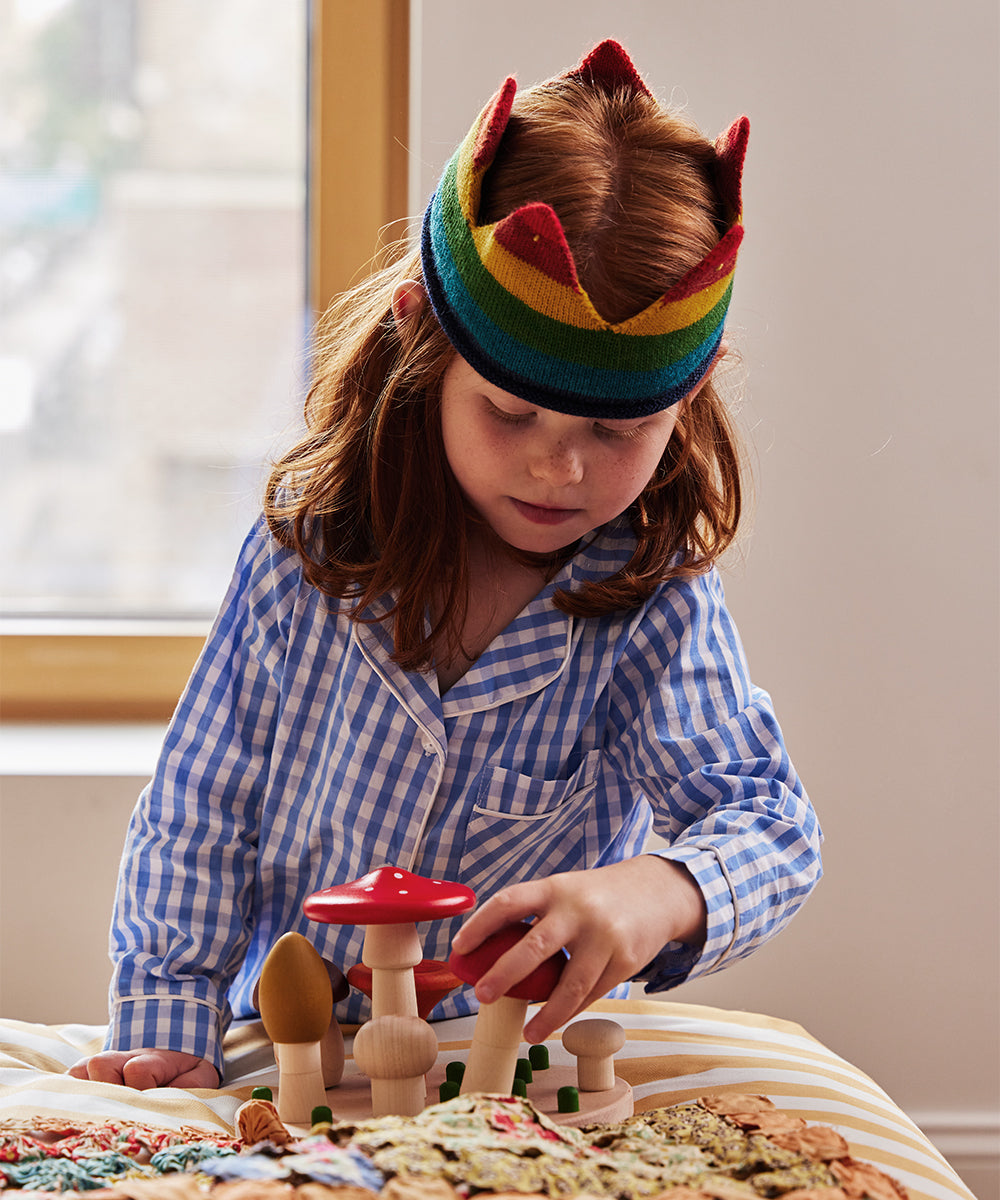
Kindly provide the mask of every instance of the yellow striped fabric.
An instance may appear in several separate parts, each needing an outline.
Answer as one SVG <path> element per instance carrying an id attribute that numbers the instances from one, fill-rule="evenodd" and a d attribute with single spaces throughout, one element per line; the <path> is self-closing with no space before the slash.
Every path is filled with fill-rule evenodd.
<path id="1" fill-rule="evenodd" d="M 952 1169 L 921 1132 L 874 1081 L 791 1022 L 766 1016 L 663 1001 L 633 999 L 597 1002 L 590 1011 L 617 1020 L 626 1030 L 626 1045 L 616 1059 L 616 1073 L 632 1085 L 637 1110 L 642 1111 L 714 1093 L 749 1093 L 769 1096 L 779 1108 L 815 1123 L 833 1126 L 848 1140 L 854 1157 L 874 1164 L 903 1183 L 913 1200 L 975 1200 Z M 172 1129 L 193 1125 L 217 1131 L 231 1128 L 236 1110 L 256 1085 L 278 1083 L 271 1048 L 259 1023 L 243 1023 L 229 1032 L 226 1044 L 228 1075 L 223 1090 L 158 1089 L 146 1092 L 76 1080 L 64 1073 L 78 1058 L 99 1050 L 104 1030 L 94 1026 L 47 1026 L 0 1020 L 0 1123 L 42 1117 L 129 1120 Z M 438 1065 L 466 1056 L 476 1019 L 467 1017 L 434 1024 L 439 1043 Z M 557 1036 L 549 1045 L 552 1064 L 573 1065 Z M 332 1107 L 336 1107 L 336 1091 L 329 1092 Z M 357 1073 L 350 1058 L 346 1073 Z"/>

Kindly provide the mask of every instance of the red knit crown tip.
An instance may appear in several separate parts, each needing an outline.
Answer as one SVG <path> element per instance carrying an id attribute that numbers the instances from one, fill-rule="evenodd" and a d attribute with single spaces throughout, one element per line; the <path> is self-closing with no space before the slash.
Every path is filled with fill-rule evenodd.
<path id="1" fill-rule="evenodd" d="M 554 210 L 545 203 L 535 202 L 523 206 L 506 217 L 495 227 L 494 234 L 497 241 L 512 254 L 523 261 L 536 267 L 555 281 L 576 289 L 578 282 L 574 260 L 562 226 Z"/>
<path id="2" fill-rule="evenodd" d="M 492 98 L 481 116 L 473 153 L 473 166 L 477 170 L 490 163 L 495 155 L 508 123 L 517 88 L 514 77 L 508 77 L 497 93 Z"/>
<path id="3" fill-rule="evenodd" d="M 568 73 L 572 75 L 577 75 L 592 86 L 602 87 L 609 92 L 617 88 L 630 87 L 638 92 L 651 95 L 628 55 L 620 43 L 612 39 L 607 39 L 599 44 L 586 55 L 576 70 Z"/>
<path id="4" fill-rule="evenodd" d="M 744 115 L 735 120 L 731 125 L 716 141 L 717 167 L 716 172 L 718 185 L 722 201 L 735 218 L 742 210 L 742 177 L 749 135 L 749 118 Z"/>

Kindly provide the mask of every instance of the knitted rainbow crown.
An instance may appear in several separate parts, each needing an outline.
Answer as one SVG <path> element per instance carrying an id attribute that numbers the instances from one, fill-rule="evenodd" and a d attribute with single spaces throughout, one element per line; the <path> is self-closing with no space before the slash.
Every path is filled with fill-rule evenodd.
<path id="1" fill-rule="evenodd" d="M 482 180 L 494 159 L 508 123 L 517 85 L 510 77 L 483 110 L 445 170 L 424 217 L 421 246 L 424 280 L 435 313 L 455 349 L 483 378 L 531 403 L 571 415 L 608 419 L 642 417 L 667 408 L 692 391 L 710 367 L 720 344 L 731 293 L 737 251 L 743 236 L 741 178 L 750 124 L 741 116 L 717 141 L 716 184 L 725 209 L 726 232 L 706 257 L 645 310 L 614 325 L 602 318 L 579 282 L 573 257 L 558 217 L 546 203 L 528 203 L 493 225 L 477 225 Z M 650 94 L 621 46 L 610 40 L 599 44 L 570 75 L 604 91 L 626 86 Z"/>

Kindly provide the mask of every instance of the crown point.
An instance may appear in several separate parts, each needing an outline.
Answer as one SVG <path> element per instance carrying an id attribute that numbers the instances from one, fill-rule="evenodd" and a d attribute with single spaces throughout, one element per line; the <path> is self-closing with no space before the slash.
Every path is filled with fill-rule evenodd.
<path id="1" fill-rule="evenodd" d="M 517 88 L 514 77 L 508 77 L 498 91 L 487 104 L 480 117 L 473 155 L 473 167 L 477 172 L 486 168 L 494 158 L 507 125 Z"/>
<path id="2" fill-rule="evenodd" d="M 731 220 L 738 218 L 742 211 L 742 176 L 749 134 L 749 118 L 745 114 L 735 120 L 716 140 L 716 176 L 721 198 Z"/>
<path id="3" fill-rule="evenodd" d="M 618 41 L 611 39 L 606 39 L 593 48 L 570 75 L 577 75 L 592 86 L 600 87 L 607 91 L 622 87 L 630 87 L 637 92 L 651 95 L 627 53 Z"/>
<path id="4" fill-rule="evenodd" d="M 530 203 L 516 210 L 498 223 L 494 230 L 494 237 L 509 253 L 538 269 L 558 283 L 577 289 L 578 281 L 574 260 L 560 221 L 552 208 L 544 203 Z"/>

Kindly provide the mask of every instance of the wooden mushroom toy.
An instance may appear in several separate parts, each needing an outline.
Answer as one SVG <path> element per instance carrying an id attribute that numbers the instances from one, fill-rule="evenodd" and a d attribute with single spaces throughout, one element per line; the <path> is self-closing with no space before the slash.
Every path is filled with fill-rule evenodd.
<path id="1" fill-rule="evenodd" d="M 577 1059 L 577 1085 L 580 1091 L 596 1092 L 612 1090 L 616 1084 L 614 1056 L 625 1044 L 625 1031 L 619 1023 L 609 1019 L 590 1018 L 572 1023 L 563 1033 L 561 1040 L 564 1048 Z"/>
<path id="2" fill-rule="evenodd" d="M 475 893 L 463 885 L 446 881 L 426 879 L 397 867 L 382 866 L 352 883 L 331 887 L 312 894 L 304 903 L 305 916 L 318 922 L 356 925 L 366 927 L 361 961 L 372 970 L 372 1016 L 395 1015 L 418 1015 L 413 969 L 423 959 L 422 948 L 414 923 L 449 917 L 468 910 L 475 905 Z"/>
<path id="3" fill-rule="evenodd" d="M 326 1104 L 320 1044 L 331 1023 L 333 1002 L 330 980 L 324 961 L 309 941 L 299 933 L 289 932 L 280 938 L 265 960 L 257 990 L 259 1008 L 265 1029 L 274 1044 L 279 1073 L 278 1114 L 283 1122 L 295 1124 L 308 1123 L 314 1107 Z"/>
<path id="4" fill-rule="evenodd" d="M 429 1024 L 416 1016 L 385 1015 L 373 1018 L 361 1026 L 354 1037 L 354 1056 L 357 1067 L 371 1079 L 372 1116 L 415 1116 L 424 1109 L 426 1101 L 425 1074 L 432 1068 L 438 1053 L 437 1037 Z"/>
<path id="5" fill-rule="evenodd" d="M 413 967 L 417 1008 L 417 1015 L 425 1021 L 435 1005 L 462 982 L 450 969 L 446 963 L 430 959 L 424 959 Z M 372 969 L 363 963 L 358 963 L 348 969 L 347 978 L 349 984 L 370 998 L 372 994 Z"/>
<path id="6" fill-rule="evenodd" d="M 567 959 L 565 952 L 561 951 L 546 960 L 507 993 L 490 1004 L 480 1004 L 467 1063 L 461 1086 L 461 1093 L 482 1092 L 511 1094 L 528 1004 L 548 999 L 559 979 Z M 448 966 L 466 983 L 475 984 L 499 958 L 529 932 L 531 926 L 524 922 L 502 928 L 487 938 L 470 954 L 451 953 Z"/>
<path id="7" fill-rule="evenodd" d="M 328 1090 L 338 1085 L 343 1075 L 345 1060 L 344 1036 L 338 1021 L 334 1018 L 330 1022 L 320 1044 L 321 1059 L 324 1085 Z M 350 985 L 347 978 L 334 964 L 324 959 L 323 962 L 330 980 L 332 999 L 334 1004 L 346 998 L 350 991 Z M 260 1010 L 259 993 L 260 984 L 259 979 L 253 993 L 252 1000 L 254 1007 Z M 279 1053 L 278 1046 L 274 1046 L 277 1063 Z"/>

